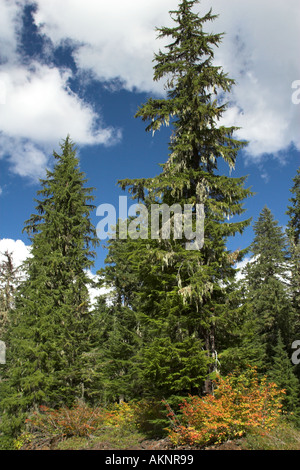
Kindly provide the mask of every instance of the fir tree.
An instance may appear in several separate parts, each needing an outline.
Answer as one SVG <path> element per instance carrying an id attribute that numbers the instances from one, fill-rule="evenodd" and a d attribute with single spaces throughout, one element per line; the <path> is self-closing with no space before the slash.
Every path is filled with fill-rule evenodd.
<path id="1" fill-rule="evenodd" d="M 138 276 L 138 270 L 132 258 L 132 248 L 135 244 L 134 240 L 117 238 L 108 242 L 108 254 L 106 260 L 106 267 L 98 271 L 100 278 L 99 287 L 106 287 L 109 291 L 105 297 L 107 303 L 103 305 L 103 297 L 99 297 L 95 312 L 99 319 L 99 344 L 97 349 L 99 369 L 103 399 L 106 402 L 127 400 L 138 395 L 141 385 L 137 380 L 136 362 L 135 358 L 140 348 L 140 336 L 136 297 L 141 281 Z"/>
<path id="2" fill-rule="evenodd" d="M 291 204 L 286 212 L 289 217 L 289 220 L 287 226 L 287 233 L 289 244 L 290 259 L 291 279 L 291 292 L 294 310 L 295 310 L 294 335 L 294 340 L 300 339 L 300 166 L 293 181 L 294 183 L 291 192 L 293 196 L 288 200 Z"/>
<path id="3" fill-rule="evenodd" d="M 93 264 L 94 248 L 98 243 L 95 230 L 90 219 L 92 194 L 92 188 L 85 188 L 86 179 L 80 169 L 75 147 L 68 136 L 61 146 L 61 154 L 54 153 L 55 163 L 53 171 L 47 171 L 47 178 L 41 181 L 42 188 L 37 192 L 40 199 L 36 200 L 36 211 L 25 224 L 25 229 L 30 236 L 32 256 L 25 262 L 26 278 L 20 287 L 16 299 L 16 306 L 9 331 L 9 347 L 7 353 L 5 392 L 1 405 L 9 419 L 12 428 L 20 426 L 20 421 L 13 422 L 13 417 L 21 413 L 26 413 L 42 404 L 49 406 L 72 405 L 77 398 L 87 398 L 89 393 L 89 386 L 84 366 L 86 361 L 85 356 L 92 346 L 94 338 L 93 325 L 94 320 L 90 313 L 88 287 L 89 279 L 86 272 Z"/>
<path id="4" fill-rule="evenodd" d="M 221 351 L 219 355 L 220 367 L 220 371 L 223 376 L 229 374 L 233 371 L 242 373 L 247 369 L 250 364 L 260 370 L 264 369 L 266 362 L 266 356 L 258 332 L 257 320 L 253 317 L 253 313 L 248 301 L 247 292 L 247 287 L 243 279 L 233 281 L 227 292 L 227 296 L 225 306 L 223 309 L 223 314 L 219 319 L 219 325 L 217 333 L 217 342 L 220 346 Z"/>
<path id="5" fill-rule="evenodd" d="M 296 175 L 293 179 L 293 186 L 290 192 L 294 195 L 288 201 L 292 204 L 288 208 L 287 212 L 286 212 L 289 216 L 288 229 L 288 234 L 295 244 L 300 244 L 300 167 L 299 167 Z"/>
<path id="6" fill-rule="evenodd" d="M 168 377 L 174 384 L 181 373 L 181 383 L 190 384 L 185 391 L 201 391 L 200 383 L 215 369 L 216 341 L 216 331 L 226 297 L 226 286 L 234 274 L 231 255 L 225 248 L 228 237 L 243 231 L 251 220 L 230 222 L 226 220 L 244 213 L 242 201 L 252 193 L 244 187 L 245 178 L 235 178 L 218 174 L 220 161 L 225 161 L 230 169 L 234 168 L 238 152 L 246 144 L 233 138 L 236 128 L 218 125 L 227 105 L 221 102 L 221 95 L 230 91 L 234 81 L 227 76 L 220 67 L 213 65 L 214 49 L 221 42 L 222 34 L 212 34 L 204 32 L 203 28 L 206 23 L 215 19 L 210 10 L 203 18 L 192 11 L 198 2 L 182 0 L 177 11 L 170 12 L 176 26 L 170 28 L 164 27 L 158 29 L 160 38 L 170 38 L 170 42 L 165 51 L 160 51 L 155 57 L 154 80 L 166 79 L 167 99 L 149 99 L 138 111 L 136 116 L 151 122 L 145 130 L 155 132 L 164 124 L 172 124 L 174 130 L 170 140 L 168 161 L 162 165 L 162 173 L 153 179 L 123 180 L 119 182 L 123 189 L 129 188 L 132 197 L 143 201 L 149 209 L 152 203 L 180 204 L 183 210 L 185 204 L 191 204 L 195 213 L 197 204 L 203 204 L 205 213 L 205 233 L 203 249 L 186 251 L 187 240 L 184 236 L 178 241 L 174 236 L 169 239 L 150 240 L 147 245 L 147 253 L 141 254 L 140 245 L 135 254 L 146 263 L 139 268 L 143 274 L 143 287 L 138 295 L 145 333 L 148 337 L 146 347 L 148 352 L 153 348 L 153 357 L 156 352 L 157 338 L 171 338 L 173 348 L 180 350 L 181 345 L 193 338 L 198 345 L 198 351 L 204 349 L 206 353 L 206 359 L 202 358 L 198 376 L 189 376 L 190 372 L 183 365 Z M 211 380 L 206 382 L 206 391 L 211 391 Z M 237 260 L 242 259 L 244 250 L 237 255 Z M 168 355 L 165 359 L 169 367 L 171 359 Z M 204 365 L 211 364 L 203 375 Z"/>
<path id="7" fill-rule="evenodd" d="M 278 223 L 274 218 L 269 208 L 265 206 L 261 212 L 258 219 L 254 225 L 254 230 L 255 236 L 251 247 L 252 253 L 252 257 L 246 268 L 247 299 L 252 313 L 256 333 L 261 342 L 266 360 L 264 369 L 268 368 L 268 364 L 272 360 L 273 354 L 273 348 L 277 341 L 278 334 L 280 334 L 286 349 L 290 346 L 293 317 L 293 310 L 288 289 L 289 284 L 287 258 L 287 251 L 286 240 L 282 230 Z"/>
<path id="8" fill-rule="evenodd" d="M 0 265 L 0 339 L 4 339 L 8 327 L 10 322 L 10 313 L 14 306 L 14 302 L 15 292 L 18 285 L 20 281 L 20 267 L 16 267 L 13 260 L 13 254 L 7 251 L 3 253 L 4 258 Z"/>
<path id="9" fill-rule="evenodd" d="M 136 377 L 134 365 L 134 357 L 139 347 L 139 339 L 136 328 L 137 324 L 135 315 L 133 311 L 127 307 L 118 307 L 115 305 L 107 308 L 106 319 L 102 308 L 101 316 L 103 320 L 99 345 L 98 363 L 100 366 L 102 397 L 105 402 L 114 402 L 128 400 L 136 396 Z"/>
<path id="10" fill-rule="evenodd" d="M 299 402 L 300 391 L 299 382 L 295 374 L 294 368 L 292 364 L 288 353 L 283 343 L 280 332 L 278 332 L 277 342 L 274 348 L 272 363 L 268 375 L 270 379 L 276 383 L 278 387 L 285 390 L 285 396 L 283 402 L 283 406 L 285 411 L 292 414 L 292 419 L 296 421 L 300 419 L 300 400 Z"/>

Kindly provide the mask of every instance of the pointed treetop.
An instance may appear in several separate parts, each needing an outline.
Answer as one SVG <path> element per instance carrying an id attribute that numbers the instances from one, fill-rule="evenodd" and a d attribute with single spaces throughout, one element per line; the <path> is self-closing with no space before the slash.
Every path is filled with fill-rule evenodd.
<path id="1" fill-rule="evenodd" d="M 299 167 L 296 175 L 293 179 L 294 184 L 291 190 L 290 190 L 293 195 L 288 201 L 292 204 L 288 208 L 286 214 L 289 215 L 290 219 L 287 225 L 287 232 L 289 237 L 295 245 L 300 244 L 300 167 Z"/>

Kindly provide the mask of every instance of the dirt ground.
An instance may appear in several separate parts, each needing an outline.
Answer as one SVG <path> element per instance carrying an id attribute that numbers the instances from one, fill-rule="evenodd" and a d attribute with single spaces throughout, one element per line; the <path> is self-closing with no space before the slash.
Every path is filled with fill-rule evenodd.
<path id="1" fill-rule="evenodd" d="M 167 439 L 153 440 L 147 440 L 143 441 L 138 445 L 124 449 L 125 450 L 175 450 L 170 441 L 166 438 Z M 176 450 L 242 450 L 241 446 L 237 442 L 233 441 L 228 441 L 220 445 L 211 446 L 207 447 L 201 449 L 196 447 L 188 446 L 177 447 Z M 89 450 L 118 450 L 112 448 L 109 442 L 103 442 L 98 444 L 94 447 Z"/>
<path id="2" fill-rule="evenodd" d="M 213 445 L 205 447 L 189 446 L 179 446 L 175 448 L 167 437 L 163 439 L 153 439 L 143 440 L 132 446 L 125 447 L 123 448 L 117 447 L 111 442 L 109 440 L 95 443 L 93 446 L 81 447 L 82 448 L 76 446 L 76 450 L 103 450 L 110 451 L 135 450 L 139 451 L 143 450 L 148 451 L 159 451 L 174 450 L 178 451 L 183 450 L 188 450 L 192 451 L 197 450 L 242 450 L 242 447 L 238 441 L 231 441 L 231 440 L 219 445 Z M 21 450 L 59 450 L 59 440 L 54 439 L 44 439 L 37 442 L 32 442 L 23 446 Z M 63 450 L 75 450 L 71 447 L 65 446 Z"/>

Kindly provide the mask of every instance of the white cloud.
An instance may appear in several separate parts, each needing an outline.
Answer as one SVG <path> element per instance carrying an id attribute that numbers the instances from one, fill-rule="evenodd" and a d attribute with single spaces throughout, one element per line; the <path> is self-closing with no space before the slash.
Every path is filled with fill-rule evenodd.
<path id="1" fill-rule="evenodd" d="M 204 14 L 212 7 L 213 12 L 220 15 L 216 21 L 205 25 L 207 30 L 226 33 L 220 48 L 216 50 L 215 61 L 237 82 L 230 97 L 230 107 L 221 123 L 241 127 L 236 136 L 251 142 L 246 150 L 249 161 L 260 163 L 266 154 L 273 154 L 284 161 L 284 151 L 292 144 L 300 149 L 299 123 L 300 106 L 292 103 L 292 82 L 300 79 L 299 44 L 298 36 L 300 11 L 299 0 L 278 0 L 274 3 L 269 0 L 204 0 L 195 8 Z M 54 146 L 69 134 L 81 145 L 104 144 L 113 143 L 121 137 L 119 132 L 104 125 L 99 113 L 70 90 L 68 82 L 72 72 L 34 62 L 25 66 L 18 54 L 22 13 L 25 4 L 30 4 L 29 0 L 0 0 L 1 11 L 0 24 L 0 53 L 2 60 L 0 68 L 0 93 L 5 92 L 5 103 L 0 105 L 0 158 L 6 156 L 10 161 L 12 172 L 35 179 L 42 175 Z M 55 47 L 69 40 L 74 46 L 73 56 L 80 71 L 89 71 L 99 80 L 109 82 L 118 79 L 125 89 L 151 92 L 163 92 L 162 84 L 153 82 L 153 56 L 165 43 L 156 39 L 155 27 L 172 25 L 168 10 L 177 9 L 178 0 L 112 0 L 108 2 L 93 0 L 54 0 L 48 1 L 36 0 L 35 22 L 41 32 L 50 38 Z"/>
<path id="2" fill-rule="evenodd" d="M 19 240 L 7 239 L 0 239 L 0 262 L 5 259 L 4 253 L 7 251 L 12 254 L 13 261 L 16 267 L 19 267 L 27 258 L 31 256 L 30 251 L 30 246 L 25 245 L 24 241 Z"/>
<path id="3" fill-rule="evenodd" d="M 170 21 L 168 11 L 177 7 L 177 0 L 138 0 L 112 0 L 108 2 L 91 0 L 70 0 L 46 2 L 39 0 L 37 2 L 38 8 L 35 14 L 35 21 L 43 33 L 50 37 L 54 44 L 58 45 L 65 40 L 70 40 L 77 44 L 75 56 L 77 64 L 80 68 L 91 70 L 98 78 L 105 81 L 120 78 L 125 88 L 131 90 L 135 88 L 144 91 L 161 90 L 161 86 L 153 83 L 153 66 L 152 61 L 154 52 L 158 47 L 155 28 L 165 24 Z"/>
<path id="4" fill-rule="evenodd" d="M 5 104 L 0 107 L 0 158 L 8 155 L 12 171 L 21 176 L 27 176 L 33 179 L 39 178 L 43 173 L 47 165 L 48 158 L 52 153 L 53 148 L 57 146 L 68 134 L 76 139 L 76 144 L 81 145 L 100 144 L 109 145 L 120 138 L 120 131 L 102 126 L 98 116 L 89 105 L 81 101 L 78 96 L 71 92 L 67 82 L 71 72 L 34 63 L 29 68 L 20 66 L 5 66 L 6 88 L 6 97 Z"/>
<path id="5" fill-rule="evenodd" d="M 235 125 L 243 128 L 237 134 L 238 138 L 250 141 L 247 151 L 249 158 L 256 162 L 261 160 L 265 153 L 276 154 L 293 144 L 300 150 L 299 121 L 300 107 L 292 103 L 292 82 L 300 78 L 300 46 L 298 34 L 299 28 L 300 7 L 299 0 L 278 0 L 274 3 L 270 0 L 203 0 L 196 8 L 205 14 L 211 6 L 214 13 L 221 15 L 215 22 L 206 24 L 206 30 L 226 33 L 223 42 L 215 55 L 216 63 L 221 65 L 237 83 L 231 96 L 231 108 L 225 117 L 224 124 Z M 78 66 L 84 69 L 90 69 L 100 80 L 111 80 L 117 77 L 123 82 L 123 86 L 130 90 L 135 88 L 145 91 L 161 91 L 161 84 L 153 83 L 152 54 L 163 46 L 155 40 L 155 27 L 170 24 L 168 10 L 177 8 L 179 0 L 127 0 L 113 0 L 109 2 L 90 0 L 69 0 L 48 2 L 37 0 L 38 9 L 35 15 L 36 24 L 57 45 L 68 39 L 78 44 L 74 56 Z"/>
<path id="6" fill-rule="evenodd" d="M 36 180 L 43 175 L 53 148 L 57 148 L 59 143 L 69 134 L 75 140 L 78 146 L 99 144 L 106 145 L 111 145 L 120 139 L 121 135 L 119 130 L 108 127 L 103 124 L 100 114 L 94 111 L 91 105 L 85 102 L 69 88 L 69 80 L 73 74 L 69 70 L 41 64 L 35 61 L 25 65 L 18 53 L 18 43 L 20 32 L 22 13 L 24 6 L 27 2 L 21 2 L 14 0 L 0 0 L 1 13 L 0 20 L 0 158 L 8 158 L 12 172 L 21 176 Z"/>
<path id="7" fill-rule="evenodd" d="M 16 65 L 12 66 L 8 65 L 4 66 L 5 72 L 2 76 L 6 78 L 6 97 L 5 104 L 0 107 L 0 157 L 9 156 L 10 165 L 13 172 L 21 176 L 27 176 L 33 179 L 39 178 L 43 173 L 53 149 L 69 134 L 76 137 L 76 145 L 99 144 L 108 145 L 120 138 L 119 131 L 104 127 L 99 122 L 99 117 L 90 106 L 80 100 L 68 87 L 69 71 L 50 67 L 34 63 L 29 68 Z"/>
<path id="8" fill-rule="evenodd" d="M 300 3 L 296 0 L 291 0 L 287 2 L 280 0 L 275 2 L 254 0 L 241 2 L 234 0 L 230 1 L 231 8 L 225 8 L 220 0 L 215 0 L 214 9 L 220 11 L 220 17 L 215 24 L 229 33 L 225 36 L 223 46 L 218 52 L 217 59 L 237 82 L 231 99 L 236 103 L 226 117 L 226 124 L 234 124 L 242 128 L 237 134 L 238 138 L 249 140 L 247 151 L 253 161 L 261 161 L 265 153 L 272 154 L 276 157 L 284 160 L 284 155 L 278 155 L 279 151 L 286 150 L 292 143 L 300 150 L 299 122 L 300 114 L 300 107 L 292 103 L 292 84 L 295 79 L 300 76 L 300 64 L 298 59 L 300 52 L 299 40 L 300 12 Z"/>
<path id="9" fill-rule="evenodd" d="M 53 68 L 35 63 L 28 68 L 22 67 L 17 67 L 6 69 L 6 73 L 8 78 L 6 86 L 6 102 L 0 115 L 0 128 L 7 136 L 25 138 L 38 142 L 55 142 L 65 137 L 69 133 L 76 136 L 76 143 L 95 144 L 109 142 L 113 135 L 110 129 L 97 128 L 96 123 L 97 116 L 91 107 L 81 101 L 68 87 L 68 80 L 71 74 L 68 70 L 62 71 L 54 67 Z"/>
<path id="10" fill-rule="evenodd" d="M 107 305 L 110 305 L 111 301 L 110 303 L 109 295 L 112 291 L 113 289 L 112 288 L 104 287 L 97 287 L 89 286 L 89 291 L 90 301 L 92 306 L 96 304 L 97 299 L 101 296 L 105 296 Z M 89 279 L 90 279 L 95 283 L 99 282 L 99 275 L 92 273 L 91 270 L 87 270 L 86 273 Z"/>
<path id="11" fill-rule="evenodd" d="M 44 177 L 48 161 L 46 145 L 40 147 L 36 144 L 30 141 L 15 137 L 9 137 L 4 134 L 0 135 L 0 158 L 7 158 L 10 164 L 10 168 L 13 173 L 23 177 L 29 178 L 31 181 L 36 182 L 40 178 Z M 48 149 L 48 155 L 52 154 L 50 147 Z"/>
<path id="12" fill-rule="evenodd" d="M 14 56 L 16 51 L 17 45 L 17 34 L 20 30 L 22 25 L 22 6 L 20 3 L 13 0 L 1 0 L 0 3 L 1 8 L 0 23 L 0 42 L 1 46 L 0 51 L 0 57 L 2 61 L 10 59 Z"/>
<path id="13" fill-rule="evenodd" d="M 13 263 L 15 267 L 20 267 L 27 258 L 31 256 L 31 247 L 26 245 L 23 241 L 19 240 L 7 239 L 0 239 L 0 263 L 7 259 L 4 255 L 5 252 L 12 254 Z M 96 303 L 97 297 L 102 296 L 106 296 L 113 290 L 106 287 L 99 288 L 89 286 L 89 291 L 90 301 L 92 306 Z M 95 283 L 99 281 L 99 276 L 93 273 L 88 269 L 86 273 L 90 279 L 92 279 Z M 109 298 L 107 302 L 109 305 Z"/>
<path id="14" fill-rule="evenodd" d="M 284 155 L 279 156 L 278 152 L 285 150 L 292 144 L 300 149 L 299 123 L 300 115 L 300 107 L 292 103 L 292 84 L 295 79 L 300 78 L 300 64 L 298 59 L 300 52 L 299 34 L 300 18 L 300 5 L 298 0 L 279 0 L 275 2 L 268 0 L 249 0 L 245 1 L 235 0 L 214 0 L 214 2 L 203 0 L 202 4 L 204 8 L 212 5 L 214 12 L 221 14 L 212 27 L 217 30 L 226 32 L 223 43 L 216 54 L 216 59 L 237 83 L 234 87 L 231 98 L 233 105 L 225 120 L 225 124 L 241 126 L 241 130 L 237 132 L 237 137 L 249 141 L 247 152 L 252 161 L 259 162 L 266 152 L 284 160 Z"/>

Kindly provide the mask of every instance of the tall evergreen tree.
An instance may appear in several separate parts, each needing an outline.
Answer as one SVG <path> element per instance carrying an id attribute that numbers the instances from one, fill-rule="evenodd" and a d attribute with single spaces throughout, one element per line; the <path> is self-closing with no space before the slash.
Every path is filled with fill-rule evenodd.
<path id="1" fill-rule="evenodd" d="M 37 192 L 41 199 L 36 199 L 36 211 L 25 224 L 25 229 L 31 238 L 31 256 L 26 262 L 26 279 L 20 286 L 16 299 L 16 306 L 9 331 L 6 369 L 5 391 L 1 404 L 12 426 L 15 415 L 27 412 L 41 404 L 50 406 L 71 405 L 76 398 L 85 398 L 89 392 L 89 383 L 85 373 L 85 354 L 92 346 L 94 337 L 93 324 L 94 320 L 90 313 L 88 287 L 89 279 L 85 271 L 93 265 L 94 249 L 97 244 L 96 232 L 90 220 L 92 194 L 92 188 L 85 188 L 86 179 L 80 169 L 75 147 L 68 136 L 61 146 L 61 154 L 54 152 L 55 163 L 53 171 L 47 171 L 47 178 L 40 181 L 42 188 Z M 19 427 L 20 421 L 15 421 L 15 426 Z"/>
<path id="2" fill-rule="evenodd" d="M 289 215 L 288 230 L 288 234 L 293 240 L 295 244 L 300 244 L 300 167 L 299 167 L 296 175 L 293 179 L 293 186 L 291 189 L 292 196 L 288 201 L 292 204 L 288 207 L 287 214 Z"/>
<path id="3" fill-rule="evenodd" d="M 257 322 L 253 315 L 252 309 L 248 301 L 247 288 L 244 278 L 231 282 L 231 287 L 227 292 L 226 305 L 219 320 L 219 325 L 217 333 L 217 342 L 220 346 L 219 360 L 221 365 L 220 370 L 224 376 L 234 371 L 243 373 L 250 364 L 260 370 L 264 369 L 266 361 L 264 349 L 257 332 Z"/>
<path id="4" fill-rule="evenodd" d="M 228 104 L 221 102 L 221 95 L 230 91 L 234 81 L 227 76 L 220 67 L 213 65 L 214 50 L 221 42 L 222 34 L 212 34 L 204 32 L 204 24 L 215 19 L 210 10 L 203 18 L 194 12 L 194 7 L 200 2 L 183 0 L 176 11 L 169 12 L 176 26 L 158 28 L 159 37 L 171 39 L 165 50 L 155 55 L 154 80 L 166 79 L 167 97 L 162 99 L 149 99 L 138 111 L 136 116 L 150 122 L 146 130 L 155 132 L 164 124 L 174 126 L 169 146 L 169 159 L 162 166 L 162 172 L 154 178 L 119 181 L 123 189 L 129 188 L 132 197 L 141 201 L 150 209 L 151 204 L 180 204 L 183 211 L 184 204 L 191 204 L 195 216 L 197 204 L 203 204 L 205 213 L 205 235 L 203 248 L 195 250 L 186 250 L 186 237 L 178 241 L 173 235 L 167 240 L 161 236 L 159 240 L 148 240 L 146 253 L 137 242 L 136 257 L 145 262 L 139 266 L 143 281 L 143 286 L 139 293 L 139 306 L 143 327 L 143 337 L 147 339 L 144 352 L 153 357 L 158 353 L 157 341 L 159 337 L 162 346 L 160 360 L 167 364 L 159 363 L 156 375 L 152 369 L 148 382 L 150 389 L 156 383 L 159 390 L 159 369 L 163 367 L 173 370 L 170 364 L 174 361 L 174 372 L 169 373 L 163 387 L 168 383 L 175 393 L 200 392 L 204 380 L 216 367 L 216 331 L 219 317 L 223 315 L 227 283 L 234 277 L 231 255 L 225 248 L 228 237 L 243 231 L 251 220 L 231 222 L 227 220 L 244 212 L 242 201 L 252 193 L 244 187 L 245 178 L 235 178 L 218 174 L 220 161 L 225 161 L 232 170 L 235 165 L 238 152 L 246 144 L 232 137 L 236 128 L 218 125 Z M 199 366 L 196 374 L 184 365 L 183 345 L 189 343 L 191 364 L 194 357 Z M 206 392 L 211 391 L 211 380 L 206 381 Z M 237 255 L 237 261 L 243 258 L 244 250 Z"/>
<path id="5" fill-rule="evenodd" d="M 294 335 L 294 340 L 300 339 L 300 166 L 293 181 L 293 186 L 291 189 L 292 197 L 288 200 L 291 204 L 288 208 L 287 213 L 289 220 L 287 226 L 287 232 L 289 243 L 290 258 L 291 278 L 291 291 L 295 312 Z"/>
<path id="6" fill-rule="evenodd" d="M 294 420 L 299 422 L 300 414 L 300 391 L 299 382 L 294 372 L 294 368 L 282 340 L 280 330 L 278 333 L 276 345 L 274 345 L 274 352 L 271 367 L 268 375 L 270 379 L 276 383 L 278 387 L 285 390 L 285 394 L 283 402 L 284 410 L 292 414 Z"/>
<path id="7" fill-rule="evenodd" d="M 139 385 L 136 381 L 135 364 L 134 358 L 139 348 L 139 325 L 135 305 L 135 295 L 141 281 L 138 277 L 136 268 L 131 259 L 131 247 L 136 241 L 117 238 L 108 242 L 108 254 L 106 260 L 107 266 L 99 271 L 100 279 L 99 285 L 109 289 L 109 293 L 103 297 L 99 297 L 96 309 L 96 314 L 99 318 L 99 335 L 98 356 L 99 372 L 101 379 L 102 396 L 104 401 L 118 401 L 136 396 Z M 106 297 L 106 305 L 102 303 Z"/>
<path id="8" fill-rule="evenodd" d="M 291 334 L 294 315 L 288 288 L 289 284 L 287 257 L 287 245 L 285 236 L 281 228 L 268 207 L 264 206 L 254 226 L 255 237 L 251 246 L 252 254 L 251 262 L 247 264 L 246 271 L 247 297 L 252 313 L 257 335 L 263 347 L 264 355 L 265 370 L 269 367 L 273 356 L 273 349 L 277 342 L 278 335 L 279 333 L 287 351 L 290 346 Z"/>
<path id="9" fill-rule="evenodd" d="M 14 302 L 15 292 L 18 285 L 20 281 L 20 267 L 15 266 L 13 259 L 13 254 L 7 251 L 3 253 L 4 258 L 0 264 L 0 339 L 4 340 L 5 338 L 6 332 L 10 322 L 10 312 L 14 307 Z"/>

